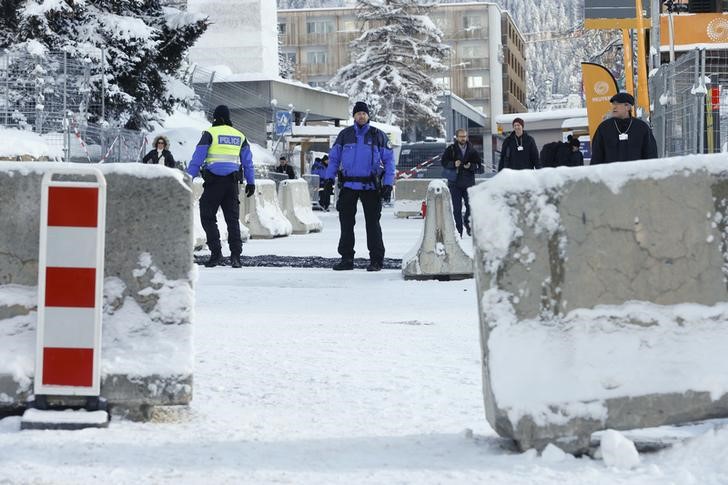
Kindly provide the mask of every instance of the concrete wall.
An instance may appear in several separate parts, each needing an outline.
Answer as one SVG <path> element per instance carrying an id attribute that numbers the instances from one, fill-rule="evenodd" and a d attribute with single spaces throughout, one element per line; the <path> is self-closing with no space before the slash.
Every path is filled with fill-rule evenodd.
<path id="1" fill-rule="evenodd" d="M 722 384 L 728 371 L 728 358 L 709 342 L 728 340 L 728 326 L 722 324 L 728 310 L 727 263 L 728 231 L 728 159 L 723 155 L 615 164 L 605 166 L 502 173 L 471 190 L 476 274 L 483 354 L 485 408 L 488 421 L 500 435 L 514 438 L 521 448 L 543 448 L 549 441 L 569 451 L 586 451 L 592 431 L 608 428 L 623 429 L 646 427 L 728 415 L 728 387 Z"/>
<path id="2" fill-rule="evenodd" d="M 135 412 L 159 404 L 186 404 L 192 397 L 191 313 L 193 306 L 193 262 L 192 258 L 193 228 L 192 193 L 189 182 L 180 171 L 158 166 L 134 164 L 97 165 L 106 176 L 107 190 L 104 303 L 102 330 L 102 396 L 108 397 L 110 406 Z M 4 163 L 0 164 L 0 264 L 0 412 L 20 406 L 31 391 L 34 372 L 35 330 L 41 179 L 46 170 L 63 166 L 55 163 Z"/>

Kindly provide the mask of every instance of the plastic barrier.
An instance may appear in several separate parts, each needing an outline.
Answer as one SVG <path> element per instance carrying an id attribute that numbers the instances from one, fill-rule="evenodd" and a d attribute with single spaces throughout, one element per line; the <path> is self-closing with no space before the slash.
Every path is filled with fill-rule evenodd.
<path id="1" fill-rule="evenodd" d="M 322 230 L 324 224 L 313 214 L 308 188 L 308 184 L 304 179 L 281 180 L 278 189 L 278 197 L 283 215 L 292 223 L 293 234 L 306 234 L 310 232 L 318 232 Z"/>
<path id="2" fill-rule="evenodd" d="M 426 199 L 428 187 L 431 181 L 441 179 L 434 179 L 415 178 L 411 179 L 400 179 L 395 182 L 394 203 L 394 213 L 396 217 L 401 218 L 421 216 L 422 204 Z"/>
<path id="3" fill-rule="evenodd" d="M 271 180 L 259 179 L 256 183 L 256 194 L 251 197 L 246 197 L 244 193 L 240 193 L 241 209 L 241 220 L 248 228 L 251 238 L 261 238 L 265 239 L 290 235 L 292 231 L 292 224 L 285 216 L 281 210 L 278 201 L 275 182 Z"/>
<path id="4" fill-rule="evenodd" d="M 463 249 L 460 245 L 461 239 L 456 230 L 453 216 L 450 192 L 445 182 L 441 180 L 432 180 L 429 184 L 426 196 L 426 214 L 421 234 L 417 244 L 402 258 L 402 272 L 405 279 L 428 279 L 451 280 L 469 278 L 473 276 L 473 264 L 472 259 Z"/>

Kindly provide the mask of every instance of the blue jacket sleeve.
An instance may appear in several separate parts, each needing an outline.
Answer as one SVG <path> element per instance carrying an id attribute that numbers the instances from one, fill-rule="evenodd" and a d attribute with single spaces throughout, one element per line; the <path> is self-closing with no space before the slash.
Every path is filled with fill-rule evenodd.
<path id="1" fill-rule="evenodd" d="M 240 154 L 240 158 L 245 178 L 247 184 L 255 185 L 254 169 L 253 165 L 252 152 L 249 144 L 246 139 L 241 148 Z"/>
<path id="2" fill-rule="evenodd" d="M 382 134 L 384 140 L 384 144 L 381 149 L 381 158 L 384 164 L 384 176 L 382 180 L 382 185 L 394 185 L 396 166 L 395 168 L 394 154 L 392 148 L 390 148 L 389 141 L 386 134 Z"/>
<path id="3" fill-rule="evenodd" d="M 340 166 L 341 160 L 342 147 L 341 142 L 341 134 L 339 134 L 334 144 L 331 148 L 329 154 L 329 164 L 325 173 L 325 179 L 329 179 L 333 180 L 335 178 Z"/>
<path id="4" fill-rule="evenodd" d="M 207 154 L 209 147 L 212 143 L 212 137 L 209 132 L 204 131 L 197 145 L 187 169 L 187 173 L 194 178 L 198 175 L 201 167 L 207 157 Z"/>

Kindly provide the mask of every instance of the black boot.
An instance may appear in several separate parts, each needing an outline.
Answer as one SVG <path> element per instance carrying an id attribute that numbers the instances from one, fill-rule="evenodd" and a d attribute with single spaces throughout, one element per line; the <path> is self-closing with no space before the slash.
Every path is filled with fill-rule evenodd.
<path id="1" fill-rule="evenodd" d="M 383 266 L 381 262 L 373 261 L 367 266 L 366 270 L 369 272 L 376 272 L 381 270 Z"/>
<path id="2" fill-rule="evenodd" d="M 206 267 L 213 267 L 224 264 L 223 263 L 223 257 L 221 252 L 213 252 L 208 260 L 204 265 Z"/>
<path id="3" fill-rule="evenodd" d="M 242 267 L 241 256 L 236 254 L 232 254 L 231 257 L 231 264 L 232 268 L 240 268 Z"/>
<path id="4" fill-rule="evenodd" d="M 335 271 L 353 270 L 354 266 L 354 264 L 353 260 L 349 259 L 341 259 L 338 263 L 334 265 L 332 269 Z"/>

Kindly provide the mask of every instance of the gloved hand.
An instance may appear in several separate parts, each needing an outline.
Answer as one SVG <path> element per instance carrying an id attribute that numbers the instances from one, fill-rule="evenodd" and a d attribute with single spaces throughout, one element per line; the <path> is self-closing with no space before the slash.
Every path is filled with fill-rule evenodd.
<path id="1" fill-rule="evenodd" d="M 332 179 L 326 179 L 324 183 L 324 189 L 330 192 L 333 191 L 334 185 L 334 180 Z"/>
<path id="2" fill-rule="evenodd" d="M 383 185 L 380 192 L 383 200 L 389 201 L 391 197 L 393 187 L 390 185 Z"/>
<path id="3" fill-rule="evenodd" d="M 246 184 L 245 189 L 245 193 L 246 197 L 250 197 L 254 195 L 255 191 L 255 185 L 253 184 Z"/>

